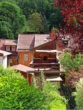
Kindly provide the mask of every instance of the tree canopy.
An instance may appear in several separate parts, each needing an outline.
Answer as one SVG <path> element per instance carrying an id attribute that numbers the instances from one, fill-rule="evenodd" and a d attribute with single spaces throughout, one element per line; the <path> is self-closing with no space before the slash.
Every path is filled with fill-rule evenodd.
<path id="1" fill-rule="evenodd" d="M 8 2 L 0 2 L 0 31 L 1 35 L 0 33 L 0 38 L 17 38 L 17 35 L 22 31 L 23 27 L 25 24 L 25 17 L 21 12 L 20 8 L 15 4 Z"/>
<path id="2" fill-rule="evenodd" d="M 30 15 L 29 18 L 28 24 L 31 30 L 32 28 L 33 32 L 37 32 L 38 33 L 42 32 L 44 27 L 43 26 L 43 21 L 41 16 L 42 15 L 38 13 L 34 13 Z"/>
<path id="3" fill-rule="evenodd" d="M 52 29 L 52 27 L 57 28 L 59 25 L 59 21 L 62 24 L 64 24 L 62 20 L 63 18 L 63 17 L 60 13 L 60 12 L 59 8 L 57 8 L 53 7 L 53 0 L 41 0 L 43 1 L 37 0 L 0 0 L 0 34 L 1 32 L 0 38 L 7 38 L 16 39 L 19 33 L 24 33 L 24 32 L 26 33 L 33 32 L 33 28 L 32 30 L 27 23 L 30 19 L 29 18 L 32 14 L 37 13 L 39 13 L 41 15 L 42 23 L 43 31 L 42 28 L 40 28 L 41 30 L 37 32 L 39 33 L 41 32 L 44 33 L 49 33 L 50 29 Z M 33 24 L 32 22 L 31 24 Z"/>

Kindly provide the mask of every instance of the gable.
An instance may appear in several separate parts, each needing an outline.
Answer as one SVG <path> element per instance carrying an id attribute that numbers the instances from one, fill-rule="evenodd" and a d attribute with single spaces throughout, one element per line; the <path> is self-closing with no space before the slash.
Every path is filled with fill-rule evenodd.
<path id="1" fill-rule="evenodd" d="M 37 47 L 45 44 L 51 41 L 53 41 L 49 38 L 48 40 L 49 34 L 19 34 L 18 38 L 17 51 L 28 51 Z"/>
<path id="2" fill-rule="evenodd" d="M 17 51 L 25 51 L 23 50 L 28 51 L 30 49 L 34 47 L 34 34 L 19 34 L 18 38 Z"/>

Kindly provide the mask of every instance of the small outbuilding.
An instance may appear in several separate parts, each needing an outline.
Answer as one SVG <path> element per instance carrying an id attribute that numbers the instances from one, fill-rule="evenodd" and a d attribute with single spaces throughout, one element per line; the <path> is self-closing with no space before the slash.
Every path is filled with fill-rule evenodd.
<path id="1" fill-rule="evenodd" d="M 34 69 L 30 67 L 20 64 L 16 65 L 9 67 L 12 68 L 18 71 L 26 78 L 28 78 L 28 82 L 31 86 L 32 82 L 32 76 L 34 73 Z"/>

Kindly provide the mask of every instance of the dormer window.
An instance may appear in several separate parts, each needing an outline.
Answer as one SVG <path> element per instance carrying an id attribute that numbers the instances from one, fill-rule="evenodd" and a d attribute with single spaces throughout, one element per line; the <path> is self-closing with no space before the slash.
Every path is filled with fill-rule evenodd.
<path id="1" fill-rule="evenodd" d="M 6 46 L 6 51 L 10 51 L 10 46 Z"/>
<path id="2" fill-rule="evenodd" d="M 12 51 L 16 51 L 16 47 L 14 46 L 12 46 L 11 49 Z"/>

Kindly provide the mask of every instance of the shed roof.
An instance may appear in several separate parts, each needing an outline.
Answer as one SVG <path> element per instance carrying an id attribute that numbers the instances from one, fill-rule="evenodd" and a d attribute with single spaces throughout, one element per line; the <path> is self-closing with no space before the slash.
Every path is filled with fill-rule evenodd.
<path id="1" fill-rule="evenodd" d="M 28 73 L 29 72 L 33 72 L 35 70 L 33 68 L 20 64 L 16 65 L 9 67 L 12 68 L 22 72 Z"/>
<path id="2" fill-rule="evenodd" d="M 0 50 L 0 53 L 4 55 L 2 56 L 6 56 L 12 54 L 9 52 L 5 52 L 7 51 Z"/>

